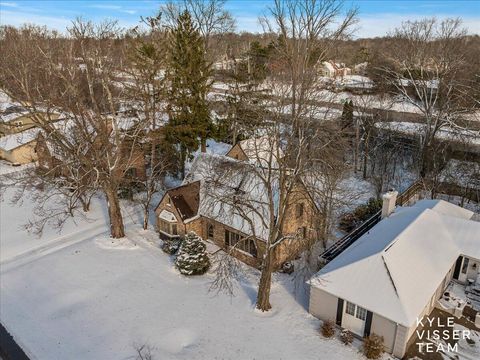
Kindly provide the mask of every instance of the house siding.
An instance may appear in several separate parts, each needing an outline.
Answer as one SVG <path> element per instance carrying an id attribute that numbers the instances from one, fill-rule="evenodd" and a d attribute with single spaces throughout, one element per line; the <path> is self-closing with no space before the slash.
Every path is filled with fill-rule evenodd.
<path id="1" fill-rule="evenodd" d="M 37 160 L 36 147 L 36 141 L 31 141 L 31 142 L 21 145 L 9 151 L 0 148 L 0 159 L 3 159 L 12 163 L 25 164 L 33 162 Z"/>
<path id="2" fill-rule="evenodd" d="M 238 142 L 229 150 L 225 156 L 227 156 L 241 161 L 245 161 L 249 159 L 248 158 L 245 153 L 242 149 Z"/>
<path id="3" fill-rule="evenodd" d="M 309 312 L 314 316 L 319 319 L 324 321 L 331 320 L 335 321 L 337 312 L 338 301 L 338 297 L 335 296 L 313 286 L 310 286 L 310 293 Z"/>
<path id="4" fill-rule="evenodd" d="M 371 327 L 370 334 L 375 334 L 383 336 L 384 340 L 385 350 L 390 353 L 392 353 L 394 348 L 395 339 L 396 333 L 396 327 L 397 327 L 396 323 L 377 314 L 373 312 L 372 322 Z"/>

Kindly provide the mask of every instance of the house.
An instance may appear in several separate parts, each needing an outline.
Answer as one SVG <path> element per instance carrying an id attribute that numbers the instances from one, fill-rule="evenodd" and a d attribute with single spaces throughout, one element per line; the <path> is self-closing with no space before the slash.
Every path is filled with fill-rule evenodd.
<path id="1" fill-rule="evenodd" d="M 262 220 L 269 219 L 270 214 L 266 189 L 255 173 L 250 171 L 252 164 L 226 156 L 201 153 L 195 159 L 182 185 L 167 191 L 156 208 L 157 228 L 162 239 L 181 238 L 190 231 L 194 231 L 202 238 L 226 250 L 231 250 L 233 255 L 242 261 L 254 267 L 260 267 L 269 230 Z M 314 238 L 313 224 L 317 210 L 314 203 L 303 184 L 298 184 L 293 191 L 287 207 L 287 220 L 283 227 L 283 233 L 292 235 L 292 238 L 282 242 L 274 251 L 274 268 L 278 269 L 283 263 L 296 257 L 306 244 L 306 240 Z M 231 202 L 241 202 L 255 205 L 255 210 L 244 207 L 242 215 L 237 207 L 233 206 Z"/>
<path id="2" fill-rule="evenodd" d="M 14 164 L 25 164 L 33 162 L 37 160 L 36 145 L 36 137 L 39 131 L 38 129 L 34 128 L 22 132 L 6 135 L 0 138 L 0 158 Z"/>
<path id="3" fill-rule="evenodd" d="M 146 163 L 144 150 L 142 144 L 138 143 L 132 143 L 131 141 L 124 139 L 119 146 L 117 151 L 121 153 L 121 160 L 120 165 L 115 167 L 118 176 L 123 178 L 124 182 L 137 181 L 142 181 L 146 179 Z M 55 169 L 55 175 L 60 176 L 62 171 L 61 164 L 65 157 L 64 153 L 50 142 L 43 131 L 37 131 L 34 148 L 35 153 L 38 160 L 38 169 L 49 170 Z M 62 133 L 74 133 L 72 121 L 62 121 L 55 124 L 56 127 L 62 127 Z M 95 151 L 94 147 L 98 147 L 98 142 L 95 138 L 91 147 L 84 151 Z M 75 139 L 71 142 L 75 145 Z"/>
<path id="4" fill-rule="evenodd" d="M 330 77 L 342 77 L 348 75 L 352 73 L 351 69 L 345 66 L 345 64 L 341 63 L 337 63 L 333 61 L 322 61 L 319 67 L 320 74 L 323 76 Z"/>
<path id="5" fill-rule="evenodd" d="M 34 114 L 27 107 L 28 104 L 15 102 L 12 100 L 8 94 L 1 90 L 0 91 L 0 137 L 11 134 L 17 133 L 36 127 L 35 123 L 39 121 L 57 121 L 61 115 L 57 113 L 47 113 L 39 111 Z"/>
<path id="6" fill-rule="evenodd" d="M 271 161 L 273 168 L 283 156 L 283 153 L 280 147 L 276 144 L 276 140 L 272 139 L 267 136 L 246 139 L 238 142 L 224 155 L 237 160 L 250 162 L 251 164 L 262 167 L 267 167 Z"/>
<path id="7" fill-rule="evenodd" d="M 386 350 L 399 358 L 403 357 L 409 345 L 415 338 L 417 320 L 430 313 L 452 278 L 459 282 L 480 282 L 478 272 L 480 265 L 480 223 L 472 220 L 473 212 L 441 200 L 422 200 L 409 207 L 400 207 L 394 210 L 397 193 L 390 193 L 384 200 L 383 219 L 344 251 L 321 269 L 309 282 L 311 287 L 309 312 L 321 320 L 335 320 L 337 325 L 350 330 L 361 337 L 374 333 L 383 336 Z"/>

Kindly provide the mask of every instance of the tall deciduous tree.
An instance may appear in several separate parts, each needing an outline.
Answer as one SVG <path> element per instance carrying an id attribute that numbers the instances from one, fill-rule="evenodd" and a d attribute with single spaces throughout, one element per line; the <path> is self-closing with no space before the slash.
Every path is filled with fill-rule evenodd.
<path id="1" fill-rule="evenodd" d="M 168 140 L 179 147 L 182 172 L 184 174 L 184 163 L 189 154 L 198 148 L 198 138 L 200 138 L 202 151 L 206 151 L 206 139 L 212 131 L 212 125 L 207 95 L 211 87 L 211 65 L 206 61 L 202 38 L 196 28 L 188 11 L 184 11 L 178 18 L 175 27 L 170 30 L 169 37 L 167 66 L 166 77 L 168 82 L 167 109 L 169 120 L 166 130 Z"/>

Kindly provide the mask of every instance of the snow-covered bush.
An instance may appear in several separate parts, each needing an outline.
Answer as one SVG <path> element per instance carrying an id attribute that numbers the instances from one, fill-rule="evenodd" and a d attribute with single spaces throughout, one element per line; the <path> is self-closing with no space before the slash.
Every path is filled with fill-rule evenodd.
<path id="1" fill-rule="evenodd" d="M 170 255 L 172 255 L 176 253 L 180 247 L 181 241 L 180 239 L 171 239 L 169 240 L 163 240 L 163 243 L 161 247 L 163 251 Z"/>
<path id="2" fill-rule="evenodd" d="M 371 335 L 365 338 L 364 340 L 363 351 L 365 356 L 369 359 L 379 359 L 383 353 L 384 351 L 384 338 L 381 336 L 375 334 L 371 334 Z"/>
<path id="3" fill-rule="evenodd" d="M 328 320 L 324 322 L 323 323 L 321 327 L 321 332 L 324 337 L 330 338 L 334 336 L 335 334 L 335 323 L 332 321 L 334 320 Z"/>
<path id="4" fill-rule="evenodd" d="M 340 335 L 340 340 L 346 345 L 350 345 L 353 341 L 353 336 L 352 332 L 347 329 L 343 329 Z"/>
<path id="5" fill-rule="evenodd" d="M 206 250 L 206 246 L 200 237 L 199 237 L 193 232 L 189 232 L 182 243 L 175 263 L 180 272 L 185 275 L 196 275 L 205 273 L 209 269 L 210 263 Z"/>

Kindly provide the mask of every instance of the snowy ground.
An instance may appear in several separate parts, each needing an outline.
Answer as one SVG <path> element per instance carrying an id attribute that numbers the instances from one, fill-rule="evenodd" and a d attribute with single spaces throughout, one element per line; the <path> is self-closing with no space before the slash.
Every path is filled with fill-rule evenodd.
<path id="1" fill-rule="evenodd" d="M 275 275 L 271 298 L 274 310 L 267 314 L 260 314 L 254 310 L 258 272 L 245 266 L 246 274 L 239 283 L 234 297 L 222 294 L 216 295 L 207 291 L 213 275 L 190 278 L 183 277 L 175 269 L 171 259 L 156 246 L 157 233 L 140 230 L 140 217 L 132 213 L 126 216 L 128 239 L 112 242 L 107 236 L 106 218 L 97 201 L 93 206 L 91 221 L 67 224 L 62 233 L 48 232 L 40 239 L 18 229 L 31 214 L 28 204 L 16 209 L 6 201 L 1 203 L 1 239 L 2 259 L 0 265 L 0 320 L 33 359 L 131 359 L 135 352 L 134 344 L 146 344 L 151 347 L 155 359 L 319 359 L 361 359 L 358 342 L 352 347 L 345 346 L 335 339 L 327 340 L 318 334 L 319 321 L 309 315 L 307 309 L 308 297 L 301 280 L 295 287 L 292 276 L 281 274 Z"/>

